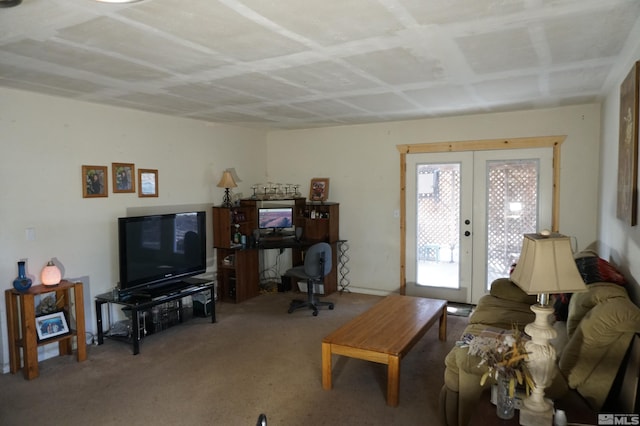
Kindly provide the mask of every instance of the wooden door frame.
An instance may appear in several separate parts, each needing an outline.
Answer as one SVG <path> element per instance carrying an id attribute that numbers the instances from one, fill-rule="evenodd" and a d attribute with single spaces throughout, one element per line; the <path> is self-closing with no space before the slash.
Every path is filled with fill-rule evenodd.
<path id="1" fill-rule="evenodd" d="M 553 232 L 558 232 L 559 226 L 559 202 L 560 180 L 560 146 L 566 139 L 567 135 L 548 136 L 502 139 L 474 140 L 396 145 L 400 155 L 400 289 L 401 293 L 405 290 L 406 286 L 406 165 L 407 155 L 412 154 L 493 150 L 525 149 L 532 148 L 544 148 L 549 147 L 553 148 L 553 185 L 551 227 Z"/>

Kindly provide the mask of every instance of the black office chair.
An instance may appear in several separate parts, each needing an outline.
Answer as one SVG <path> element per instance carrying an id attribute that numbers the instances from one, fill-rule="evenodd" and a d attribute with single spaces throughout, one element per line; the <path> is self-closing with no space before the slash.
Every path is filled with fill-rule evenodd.
<path id="1" fill-rule="evenodd" d="M 287 313 L 291 313 L 295 310 L 302 308 L 308 308 L 313 310 L 313 316 L 318 316 L 318 306 L 327 306 L 330 310 L 334 309 L 334 304 L 330 302 L 323 302 L 318 300 L 314 293 L 314 287 L 316 283 L 324 283 L 324 277 L 332 270 L 332 254 L 331 247 L 328 243 L 322 242 L 311 246 L 306 252 L 303 265 L 297 266 L 290 269 L 284 275 L 308 281 L 307 282 L 307 300 L 293 300 L 290 305 Z"/>

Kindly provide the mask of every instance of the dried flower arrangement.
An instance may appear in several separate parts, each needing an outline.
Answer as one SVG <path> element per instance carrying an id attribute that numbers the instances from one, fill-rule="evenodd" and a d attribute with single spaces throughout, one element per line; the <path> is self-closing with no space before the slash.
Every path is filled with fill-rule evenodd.
<path id="1" fill-rule="evenodd" d="M 469 341 L 469 355 L 479 356 L 481 360 L 478 366 L 486 365 L 488 369 L 481 378 L 480 385 L 484 385 L 488 377 L 496 380 L 505 379 L 509 381 L 509 396 L 514 397 L 516 384 L 525 386 L 525 391 L 528 396 L 534 383 L 526 363 L 528 356 L 525 346 L 526 336 L 514 326 L 511 331 L 495 329 L 487 330 Z"/>

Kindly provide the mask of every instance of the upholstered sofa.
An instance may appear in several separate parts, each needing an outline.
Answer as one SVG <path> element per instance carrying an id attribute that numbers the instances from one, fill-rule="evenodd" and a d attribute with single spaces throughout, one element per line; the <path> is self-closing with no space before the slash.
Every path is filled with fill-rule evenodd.
<path id="1" fill-rule="evenodd" d="M 609 263 L 588 252 L 575 257 L 578 267 L 587 285 L 588 291 L 571 295 L 556 295 L 555 307 L 557 319 L 553 324 L 559 336 L 553 342 L 557 352 L 557 371 L 552 385 L 545 390 L 546 396 L 555 399 L 565 396 L 567 392 L 577 391 L 595 412 L 602 409 L 634 334 L 640 331 L 640 309 L 629 299 L 624 283 L 624 278 Z M 468 355 L 468 347 L 456 345 L 445 358 L 444 384 L 440 396 L 440 413 L 443 423 L 449 426 L 467 426 L 481 395 L 491 384 L 489 380 L 481 387 L 480 378 L 486 369 L 479 365 L 480 358 Z M 516 325 L 521 330 L 535 318 L 529 307 L 536 302 L 534 296 L 528 296 L 509 280 L 505 278 L 493 282 L 489 294 L 482 298 L 469 318 L 469 323 L 462 335 L 477 335 L 488 327 L 509 329 Z"/>

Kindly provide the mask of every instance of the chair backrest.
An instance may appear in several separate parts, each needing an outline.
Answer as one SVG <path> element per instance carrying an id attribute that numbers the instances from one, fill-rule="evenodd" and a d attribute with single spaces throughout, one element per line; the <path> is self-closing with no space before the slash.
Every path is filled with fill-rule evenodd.
<path id="1" fill-rule="evenodd" d="M 332 255 L 331 246 L 325 242 L 313 244 L 307 251 L 304 260 L 304 270 L 307 275 L 311 277 L 318 278 L 323 277 L 331 271 L 332 267 Z"/>

